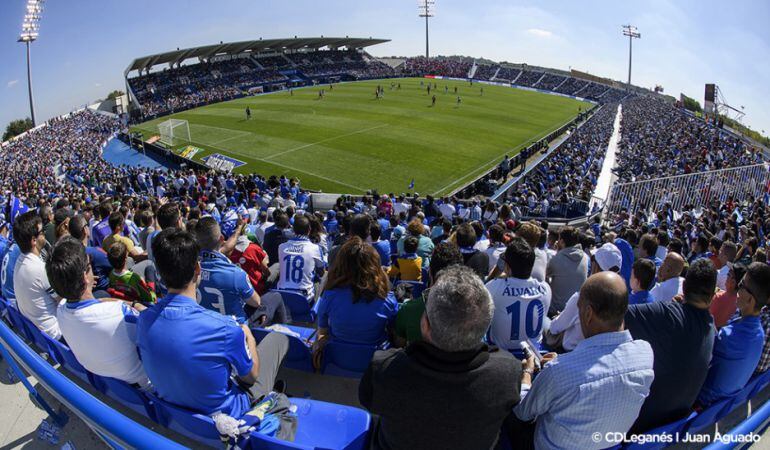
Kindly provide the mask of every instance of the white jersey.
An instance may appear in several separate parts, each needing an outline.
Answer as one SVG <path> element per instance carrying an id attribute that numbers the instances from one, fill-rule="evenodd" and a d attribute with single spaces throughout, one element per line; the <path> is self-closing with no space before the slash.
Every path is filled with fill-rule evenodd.
<path id="1" fill-rule="evenodd" d="M 78 360 L 86 369 L 98 375 L 115 378 L 130 384 L 136 383 L 144 387 L 149 386 L 149 381 L 142 367 L 135 345 L 136 336 L 135 327 L 136 313 L 123 302 L 109 301 L 85 300 L 74 303 L 63 302 L 59 305 L 57 315 L 62 334 Z"/>
<path id="2" fill-rule="evenodd" d="M 488 282 L 486 286 L 491 295 L 495 305 L 495 310 L 490 329 L 490 337 L 492 342 L 501 348 L 508 350 L 519 350 L 521 342 L 528 339 L 535 343 L 541 343 L 544 321 L 551 302 L 551 289 L 547 283 L 538 281 L 533 278 L 525 279 L 509 278 L 497 278 Z"/>
<path id="3" fill-rule="evenodd" d="M 56 316 L 58 301 L 54 298 L 55 294 L 48 281 L 44 263 L 40 256 L 31 253 L 20 255 L 15 265 L 13 281 L 15 294 L 19 311 L 36 326 L 50 337 L 59 340 L 61 334 Z"/>
<path id="4" fill-rule="evenodd" d="M 324 268 L 326 264 L 326 259 L 318 244 L 313 243 L 306 237 L 295 237 L 280 245 L 278 249 L 278 255 L 280 267 L 280 278 L 278 284 L 278 290 L 285 290 L 298 291 L 310 298 L 314 293 L 313 275 L 317 268 Z"/>

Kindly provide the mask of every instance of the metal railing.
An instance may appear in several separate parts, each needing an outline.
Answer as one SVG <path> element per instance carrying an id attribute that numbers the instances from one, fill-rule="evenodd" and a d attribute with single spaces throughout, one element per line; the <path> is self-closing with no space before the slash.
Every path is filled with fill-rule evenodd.
<path id="1" fill-rule="evenodd" d="M 770 175 L 769 166 L 765 163 L 754 165 L 674 176 L 627 183 L 617 183 L 612 187 L 605 209 L 607 214 L 614 215 L 625 209 L 631 214 L 641 211 L 653 212 L 659 210 L 665 203 L 670 203 L 674 210 L 681 211 L 685 205 L 691 205 L 695 208 L 707 206 L 713 200 L 726 201 L 731 195 L 737 203 L 746 200 L 750 197 L 761 197 L 767 190 Z"/>
<path id="2" fill-rule="evenodd" d="M 26 375 L 20 369 L 21 367 L 38 381 L 40 385 L 67 408 L 79 417 L 108 445 L 113 448 L 185 449 L 185 447 L 150 430 L 123 415 L 94 397 L 56 370 L 29 347 L 8 327 L 4 321 L 0 320 L 0 352 L 11 368 L 36 400 L 52 415 L 54 421 L 66 421 L 61 412 L 54 412 L 26 379 Z"/>

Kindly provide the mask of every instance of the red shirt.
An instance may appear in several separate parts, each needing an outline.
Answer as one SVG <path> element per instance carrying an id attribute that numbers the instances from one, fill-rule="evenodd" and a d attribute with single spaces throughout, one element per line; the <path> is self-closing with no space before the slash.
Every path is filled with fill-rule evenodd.
<path id="1" fill-rule="evenodd" d="M 728 321 L 735 312 L 737 308 L 737 295 L 728 293 L 727 291 L 719 291 L 713 298 L 709 310 L 714 318 L 714 323 L 717 328 L 720 328 L 727 324 Z"/>
<path id="2" fill-rule="evenodd" d="M 255 243 L 250 242 L 244 249 L 238 245 L 229 256 L 229 259 L 245 271 L 256 292 L 262 296 L 267 291 L 266 284 L 266 280 L 263 276 L 262 267 L 262 261 L 268 256 L 263 249 Z"/>

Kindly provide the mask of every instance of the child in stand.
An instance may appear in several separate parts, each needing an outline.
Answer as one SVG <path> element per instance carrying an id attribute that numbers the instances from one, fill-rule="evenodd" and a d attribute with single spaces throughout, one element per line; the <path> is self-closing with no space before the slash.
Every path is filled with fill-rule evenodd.
<path id="1" fill-rule="evenodd" d="M 156 295 L 154 291 L 138 274 L 126 269 L 128 253 L 128 248 L 124 243 L 117 241 L 109 247 L 107 253 L 108 259 L 113 269 L 109 275 L 109 285 L 108 292 L 114 297 L 134 302 L 139 302 L 143 304 L 148 305 L 156 302 Z"/>

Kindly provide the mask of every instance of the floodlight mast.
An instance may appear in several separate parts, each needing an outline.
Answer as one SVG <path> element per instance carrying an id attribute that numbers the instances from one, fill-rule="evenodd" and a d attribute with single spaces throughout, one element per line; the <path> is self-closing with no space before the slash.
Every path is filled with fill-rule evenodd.
<path id="1" fill-rule="evenodd" d="M 34 105 L 32 81 L 30 44 L 37 39 L 39 32 L 39 24 L 43 8 L 43 4 L 45 0 L 28 0 L 21 32 L 18 41 L 25 43 L 26 47 L 27 76 L 28 80 L 28 90 L 30 109 L 30 116 L 33 126 L 36 126 L 36 121 Z"/>
<path id="2" fill-rule="evenodd" d="M 631 89 L 631 82 L 632 60 L 632 42 L 634 38 L 640 39 L 641 35 L 638 30 L 635 26 L 628 24 L 630 25 L 623 25 L 623 35 L 629 37 L 629 55 L 628 78 L 628 88 Z"/>
<path id="3" fill-rule="evenodd" d="M 419 17 L 425 17 L 425 35 L 426 33 L 425 42 L 426 48 L 425 57 L 429 59 L 429 18 L 435 16 L 435 0 L 418 0 L 418 5 Z"/>

